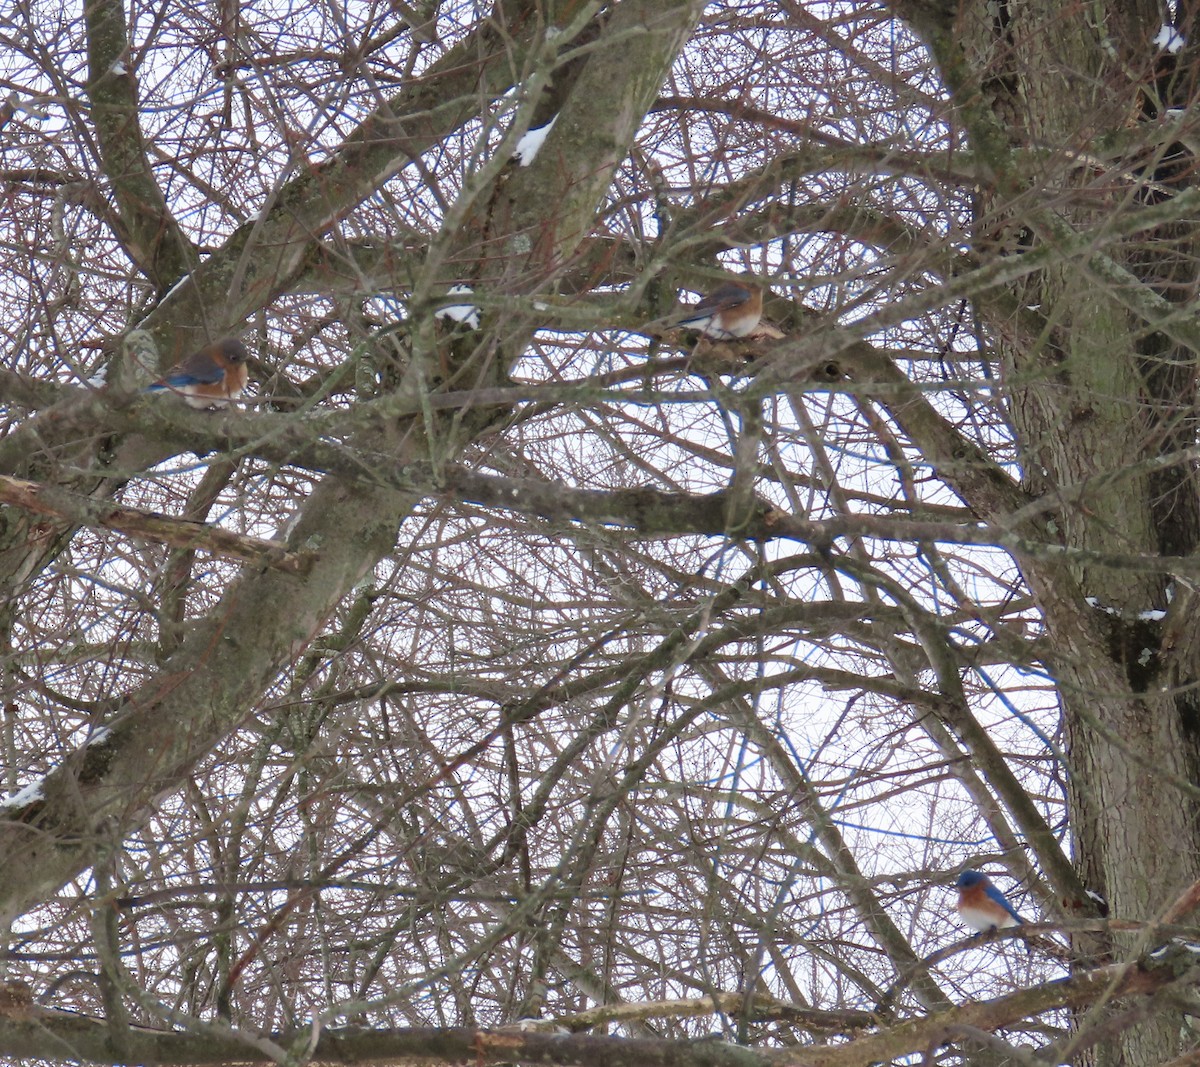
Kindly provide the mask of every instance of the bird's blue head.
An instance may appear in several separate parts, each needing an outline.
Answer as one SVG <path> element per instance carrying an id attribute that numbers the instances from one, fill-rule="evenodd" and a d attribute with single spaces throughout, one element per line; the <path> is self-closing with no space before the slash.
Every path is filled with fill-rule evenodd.
<path id="1" fill-rule="evenodd" d="M 958 889 L 968 889 L 980 884 L 986 880 L 985 875 L 975 870 L 966 870 L 961 873 L 955 883 Z"/>

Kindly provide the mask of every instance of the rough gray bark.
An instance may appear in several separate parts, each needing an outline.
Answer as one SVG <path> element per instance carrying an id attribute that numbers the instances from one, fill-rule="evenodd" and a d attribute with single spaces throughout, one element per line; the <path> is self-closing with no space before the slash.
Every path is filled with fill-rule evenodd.
<path id="1" fill-rule="evenodd" d="M 0 471 L 15 477 L 1 512 L 3 769 L 13 792 L 48 770 L 39 792 L 0 810 L 0 913 L 37 926 L 5 959 L 45 1000 L 0 995 L 0 1047 L 11 1053 L 159 1063 L 309 1054 L 381 1058 L 639 1062 L 856 1064 L 944 1054 L 1000 1064 L 1028 1042 L 1053 1061 L 1158 1062 L 1182 1050 L 1179 1005 L 1196 987 L 1189 961 L 1147 957 L 1194 909 L 1198 627 L 1191 621 L 1197 527 L 1192 226 L 1200 194 L 1142 97 L 1188 100 L 1190 50 L 1168 75 L 1147 65 L 1158 15 L 1147 5 L 1091 5 L 1087 17 L 1039 5 L 895 4 L 927 40 L 951 104 L 930 88 L 927 57 L 875 12 L 671 4 L 504 1 L 444 48 L 418 11 L 381 11 L 315 52 L 275 52 L 251 31 L 255 6 L 222 5 L 210 72 L 185 80 L 175 126 L 156 127 L 158 81 L 117 69 L 153 32 L 109 2 L 88 7 L 89 105 L 71 113 L 108 185 L 26 169 L 9 180 L 71 186 L 45 203 L 95 221 L 103 256 L 49 226 L 55 275 L 28 335 L 62 338 L 39 362 L 0 370 L 0 392 L 24 417 L 4 425 Z M 222 415 L 148 402 L 137 377 L 248 321 L 260 324 L 257 402 Z M 735 343 L 627 335 L 727 268 L 753 265 L 769 283 L 770 335 Z M 1027 916 L 1072 925 L 1075 977 L 1058 983 L 1053 927 L 1027 958 L 1010 935 L 967 943 L 952 922 L 950 882 L 963 865 L 1005 869 Z M 63 386 L 79 321 L 79 259 L 105 284 L 141 272 L 120 294 L 106 390 Z M 617 1024 L 638 1036 L 703 1034 L 700 1011 L 719 1009 L 746 1046 L 492 1036 L 451 1029 L 549 1010 L 579 1028 Z M 184 120 L 221 96 L 221 133 L 264 166 L 195 237 L 195 203 L 216 213 L 220 181 L 193 174 L 216 139 Z M 205 545 L 251 560 L 236 574 L 197 554 L 186 524 L 207 522 Z M 469 285 L 479 329 L 439 317 L 452 285 Z M 558 117 L 531 167 L 510 160 L 522 131 Z M 1089 909 L 1085 888 L 1105 890 L 1119 922 L 1108 928 Z M 154 11 L 172 31 L 198 13 L 163 4 Z M 407 60 L 375 60 L 415 25 Z M 105 1013 L 109 1028 L 56 1007 Z"/>
<path id="2" fill-rule="evenodd" d="M 1071 497 L 1046 514 L 1063 546 L 1104 554 L 1113 551 L 1190 557 L 1198 543 L 1195 467 L 1179 453 L 1195 441 L 1196 345 L 1167 335 L 1108 279 L 1121 275 L 1125 291 L 1142 287 L 1170 307 L 1193 292 L 1198 234 L 1194 223 L 1181 221 L 1107 247 L 1095 258 L 1068 261 L 1025 277 L 1011 288 L 1015 303 L 1036 310 L 1044 324 L 1034 337 L 1018 339 L 996 322 L 1007 404 L 1031 498 Z M 1061 165 L 1034 170 L 1032 160 L 1042 146 L 1100 154 L 1132 123 L 1142 123 L 1148 142 L 1166 107 L 1189 104 L 1195 45 L 1159 60 L 1177 70 L 1170 84 L 1154 66 L 1152 39 L 1163 21 L 1157 4 L 1125 0 L 1095 7 L 1087 18 L 1068 18 L 1059 4 L 965 4 L 955 12 L 897 5 L 925 34 L 954 93 L 963 130 L 986 174 L 975 240 L 1023 256 L 1073 233 L 1101 232 L 1113 201 L 1124 201 L 1127 217 L 1190 186 L 1190 171 L 1140 143 L 1106 157 L 1114 172 L 1164 181 L 1157 193 L 1115 181 L 1098 204 L 1089 167 Z M 1063 702 L 1070 770 L 1072 833 L 1081 880 L 1107 897 L 1114 914 L 1143 920 L 1159 916 L 1200 874 L 1196 795 L 1164 784 L 1193 781 L 1199 753 L 1194 686 L 1200 675 L 1194 640 L 1167 641 L 1165 634 L 1190 602 L 1169 573 L 1115 572 L 1106 566 L 1053 566 L 1018 556 L 1045 619 L 1052 664 Z M 1152 1064 L 1179 1052 L 1180 1017 L 1170 1010 L 1096 1050 L 1096 1063 Z M 1118 939 L 1106 946 L 1084 936 L 1077 945 L 1085 960 L 1136 949 L 1136 940 Z M 1141 613 L 1170 606 L 1166 629 L 1138 620 Z M 1084 1015 L 1083 1031 L 1099 1021 Z M 1128 471 L 1117 483 L 1105 476 Z"/>

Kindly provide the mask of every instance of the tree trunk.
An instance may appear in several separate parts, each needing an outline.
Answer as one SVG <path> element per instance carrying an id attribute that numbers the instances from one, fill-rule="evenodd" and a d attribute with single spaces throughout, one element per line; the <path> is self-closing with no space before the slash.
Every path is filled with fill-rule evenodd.
<path id="1" fill-rule="evenodd" d="M 1153 40 L 1161 21 L 1158 5 L 1137 0 L 1088 6 L 1087 13 L 1043 0 L 1019 5 L 978 2 L 961 5 L 951 34 L 927 33 L 954 93 L 966 135 L 992 179 L 980 198 L 976 238 L 980 253 L 1018 256 L 1039 248 L 1066 229 L 1097 234 L 1095 254 L 1029 276 L 1011 289 L 1018 306 L 1039 312 L 1043 326 L 1031 342 L 997 331 L 996 343 L 1026 487 L 1037 496 L 1056 498 L 1052 528 L 1067 548 L 1097 553 L 1191 554 L 1197 545 L 1197 491 L 1191 466 L 1178 461 L 1151 469 L 1154 462 L 1194 442 L 1195 354 L 1148 323 L 1129 296 L 1141 286 L 1169 302 L 1185 298 L 1193 271 L 1197 229 L 1188 222 L 1102 247 L 1105 218 L 1119 205 L 1128 211 L 1167 196 L 1189 177 L 1171 158 L 1180 145 L 1153 156 L 1145 147 L 1162 108 L 1187 104 L 1187 99 L 1162 100 L 1163 81 Z M 1192 782 L 1198 757 L 1194 685 L 1200 674 L 1194 641 L 1171 642 L 1173 615 L 1186 610 L 1166 577 L 1083 562 L 1058 567 L 1023 560 L 1025 574 L 1043 608 L 1053 671 L 1061 693 L 1069 760 L 1072 841 L 1083 883 L 1107 896 L 1114 917 L 1153 920 L 1198 876 L 1195 797 L 1171 784 Z M 1162 1062 L 1179 1052 L 1179 1020 L 1168 1011 L 1127 1032 L 1120 1043 L 1100 1043 L 1096 1063 L 1133 1065 Z M 1077 945 L 1080 961 L 1147 949 L 1130 936 L 1105 947 L 1090 939 Z M 1165 626 L 1144 616 L 1170 607 Z M 1129 148 L 1106 156 L 1123 135 Z M 1087 1014 L 1078 1021 L 1083 1030 L 1098 1020 Z M 1104 280 L 1124 276 L 1124 287 Z"/>

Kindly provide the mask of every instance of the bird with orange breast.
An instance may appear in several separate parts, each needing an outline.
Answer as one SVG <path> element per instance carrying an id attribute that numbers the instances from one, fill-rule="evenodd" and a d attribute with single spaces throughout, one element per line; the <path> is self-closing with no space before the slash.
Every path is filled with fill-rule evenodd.
<path id="1" fill-rule="evenodd" d="M 726 340 L 744 338 L 752 334 L 759 326 L 763 309 L 763 289 L 746 275 L 734 275 L 706 294 L 698 304 L 683 308 L 669 316 L 648 325 L 666 328 L 691 328 L 714 340 Z"/>
<path id="2" fill-rule="evenodd" d="M 228 338 L 203 347 L 170 369 L 157 381 L 146 387 L 146 392 L 170 392 L 180 395 L 189 406 L 196 408 L 223 407 L 242 393 L 248 382 L 247 362 L 249 355 L 245 346 L 237 339 Z"/>
<path id="3" fill-rule="evenodd" d="M 1004 929 L 1022 924 L 1024 920 L 986 875 L 974 870 L 966 870 L 959 875 L 956 882 L 958 893 L 956 908 L 959 916 L 967 926 L 980 933 L 996 929 Z"/>

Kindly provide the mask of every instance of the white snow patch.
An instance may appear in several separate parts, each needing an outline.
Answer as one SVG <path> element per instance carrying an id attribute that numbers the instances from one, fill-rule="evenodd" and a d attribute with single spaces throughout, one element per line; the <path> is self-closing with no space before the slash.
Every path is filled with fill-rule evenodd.
<path id="1" fill-rule="evenodd" d="M 462 303 L 464 304 L 451 304 L 438 309 L 435 313 L 435 317 L 448 319 L 465 324 L 471 329 L 479 329 L 480 324 L 479 309 L 474 305 Z M 469 294 L 473 291 L 470 287 L 463 285 L 457 285 L 450 288 L 447 295 L 454 296 Z"/>
<path id="2" fill-rule="evenodd" d="M 1184 47 L 1185 39 L 1174 26 L 1163 24 L 1160 28 L 1153 42 L 1155 46 L 1172 54 L 1177 53 Z"/>
<path id="3" fill-rule="evenodd" d="M 1200 954 L 1200 944 L 1181 937 L 1173 937 L 1169 942 L 1148 953 L 1148 957 L 1157 959 L 1166 956 L 1172 948 L 1182 949 L 1193 954 Z"/>
<path id="4" fill-rule="evenodd" d="M 86 746 L 89 746 L 102 744 L 111 736 L 112 732 L 110 728 L 106 726 L 100 726 L 91 733 L 86 742 Z"/>
<path id="5" fill-rule="evenodd" d="M 11 797 L 0 800 L 0 808 L 20 808 L 43 798 L 44 779 L 40 779 L 28 785 Z"/>
<path id="6" fill-rule="evenodd" d="M 188 281 L 190 280 L 192 274 L 188 273 L 183 275 L 164 295 L 159 302 L 164 301 L 170 297 L 173 293 Z"/>
<path id="7" fill-rule="evenodd" d="M 557 114 L 547 124 L 537 129 L 530 130 L 521 137 L 513 153 L 513 158 L 517 160 L 520 166 L 527 167 L 533 163 L 545 140 L 557 120 Z"/>
<path id="8" fill-rule="evenodd" d="M 128 70 L 123 61 L 117 60 L 110 68 L 110 73 L 119 76 L 127 74 Z"/>
<path id="9" fill-rule="evenodd" d="M 524 1017 L 505 1027 L 505 1029 L 513 1029 L 521 1031 L 530 1031 L 548 1033 L 554 1035 L 564 1035 L 570 1033 L 567 1029 L 555 1023 L 553 1019 L 544 1019 L 536 1017 Z"/>
<path id="10" fill-rule="evenodd" d="M 1142 612 L 1138 615 L 1138 619 L 1144 621 L 1160 621 L 1165 618 L 1166 612 L 1162 610 L 1154 609 Z"/>

